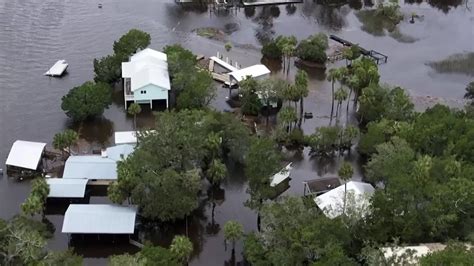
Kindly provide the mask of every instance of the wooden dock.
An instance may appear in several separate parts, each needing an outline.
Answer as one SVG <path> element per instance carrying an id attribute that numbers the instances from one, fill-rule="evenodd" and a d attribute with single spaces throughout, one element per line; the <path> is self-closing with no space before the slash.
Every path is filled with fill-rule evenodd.
<path id="1" fill-rule="evenodd" d="M 374 50 L 368 50 L 360 46 L 359 47 L 360 51 L 362 55 L 372 58 L 378 64 L 381 62 L 387 63 L 388 59 L 388 56 Z M 345 46 L 350 47 L 357 44 L 355 44 L 346 40 L 334 35 L 330 35 L 330 37 L 329 38 L 344 45 Z"/>
<path id="2" fill-rule="evenodd" d="M 259 1 L 253 1 L 255 2 L 247 1 L 242 1 L 242 5 L 245 7 L 257 6 L 274 5 L 294 4 L 304 3 L 303 2 L 305 1 L 301 0 L 261 0 Z"/>

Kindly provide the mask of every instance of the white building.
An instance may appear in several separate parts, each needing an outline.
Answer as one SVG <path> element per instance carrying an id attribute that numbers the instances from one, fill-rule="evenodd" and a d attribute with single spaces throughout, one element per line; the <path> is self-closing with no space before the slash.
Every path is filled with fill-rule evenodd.
<path id="1" fill-rule="evenodd" d="M 122 75 L 124 87 L 124 92 L 125 108 L 127 109 L 129 103 L 134 102 L 140 104 L 149 104 L 152 109 L 154 101 L 165 101 L 167 109 L 169 105 L 169 92 L 171 88 L 168 70 L 167 55 L 164 53 L 148 48 L 147 48 L 132 56 L 129 62 L 122 62 Z"/>

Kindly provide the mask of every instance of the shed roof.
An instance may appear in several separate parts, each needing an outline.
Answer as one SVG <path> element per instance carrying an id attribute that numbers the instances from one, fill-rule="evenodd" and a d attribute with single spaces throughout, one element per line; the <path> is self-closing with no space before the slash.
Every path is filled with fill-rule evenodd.
<path id="1" fill-rule="evenodd" d="M 136 132 L 134 131 L 118 131 L 114 133 L 115 143 L 116 145 L 121 144 L 130 144 L 137 143 L 137 139 Z"/>
<path id="2" fill-rule="evenodd" d="M 248 76 L 255 78 L 266 75 L 271 73 L 269 69 L 264 65 L 260 64 L 258 64 L 252 66 L 234 71 L 228 74 L 238 82 L 242 81 L 243 80 Z"/>
<path id="3" fill-rule="evenodd" d="M 102 204 L 96 204 L 92 205 L 86 204 L 71 204 L 66 211 L 63 222 L 62 233 L 96 234 L 134 234 L 135 222 L 137 210 L 133 207 L 121 206 Z"/>
<path id="4" fill-rule="evenodd" d="M 292 163 L 289 163 L 288 165 L 284 167 L 281 171 L 272 176 L 270 185 L 271 187 L 275 187 L 286 179 L 289 178 L 291 170 L 292 170 Z"/>
<path id="5" fill-rule="evenodd" d="M 117 164 L 115 160 L 105 157 L 98 155 L 82 155 L 78 156 L 71 156 L 66 160 L 63 176 L 64 179 L 78 178 L 81 179 L 85 178 L 88 179 L 94 179 L 113 180 L 117 179 Z"/>
<path id="6" fill-rule="evenodd" d="M 315 202 L 318 206 L 324 212 L 326 216 L 332 219 L 337 217 L 341 215 L 343 211 L 342 208 L 344 200 L 344 196 L 345 188 L 344 184 L 336 188 L 314 198 Z M 350 181 L 346 183 L 347 187 L 347 193 L 353 193 L 356 198 L 355 199 L 356 208 L 362 209 L 370 204 L 368 197 L 369 197 L 374 193 L 374 189 L 372 185 L 362 182 Z"/>
<path id="7" fill-rule="evenodd" d="M 6 161 L 6 165 L 14 166 L 34 170 L 36 170 L 41 159 L 42 154 L 45 147 L 47 143 L 33 142 L 20 140 L 16 140 L 13 144 L 9 154 Z"/>
<path id="8" fill-rule="evenodd" d="M 49 178 L 45 180 L 49 187 L 49 193 L 48 198 L 83 198 L 85 194 L 85 191 L 88 180 L 86 179 L 75 179 L 53 178 Z"/>

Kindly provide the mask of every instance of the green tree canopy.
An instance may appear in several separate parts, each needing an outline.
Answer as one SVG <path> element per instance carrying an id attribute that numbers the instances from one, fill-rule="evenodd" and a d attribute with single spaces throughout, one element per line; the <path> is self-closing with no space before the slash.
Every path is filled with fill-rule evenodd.
<path id="1" fill-rule="evenodd" d="M 187 237 L 183 236 L 175 236 L 172 241 L 170 248 L 171 253 L 177 258 L 177 260 L 183 263 L 187 263 L 191 255 L 193 250 L 193 246 L 191 242 Z"/>
<path id="2" fill-rule="evenodd" d="M 243 235 L 243 226 L 239 223 L 236 221 L 227 221 L 224 226 L 224 236 L 226 241 L 231 241 L 234 249 L 235 246 L 235 242 L 241 239 Z"/>
<path id="3" fill-rule="evenodd" d="M 327 61 L 326 49 L 328 48 L 328 36 L 323 33 L 319 33 L 311 36 L 306 39 L 301 41 L 298 45 L 296 49 L 296 56 L 303 60 L 323 64 Z"/>
<path id="4" fill-rule="evenodd" d="M 111 90 L 108 84 L 102 83 L 96 83 L 89 81 L 80 86 L 72 88 L 68 93 L 68 94 L 62 97 L 62 102 L 61 107 L 64 112 L 65 110 L 66 115 L 77 121 L 82 121 L 92 117 L 102 115 L 105 109 L 108 108 L 111 103 Z"/>
<path id="5" fill-rule="evenodd" d="M 271 138 L 262 138 L 254 139 L 251 145 L 245 161 L 245 174 L 249 181 L 249 190 L 251 197 L 248 203 L 249 206 L 253 208 L 259 208 L 265 199 L 269 199 L 274 193 L 273 189 L 269 186 L 271 182 L 270 178 L 281 169 L 281 154 L 276 148 L 276 144 Z"/>
<path id="6" fill-rule="evenodd" d="M 151 38 L 150 34 L 137 29 L 132 29 L 122 36 L 121 36 L 119 40 L 114 42 L 113 47 L 114 53 L 119 56 L 123 60 L 127 60 L 129 56 L 133 55 L 138 51 L 146 48 L 150 45 Z"/>
<path id="7" fill-rule="evenodd" d="M 245 240 L 244 255 L 249 262 L 256 265 L 302 265 L 314 263 L 323 263 L 327 261 L 340 261 L 345 263 L 334 265 L 353 265 L 354 263 L 347 255 L 347 249 L 350 244 L 350 236 L 347 228 L 340 219 L 331 220 L 323 215 L 321 215 L 314 205 L 306 206 L 303 202 L 301 198 L 285 198 L 280 201 L 272 203 L 265 204 L 262 210 L 262 229 L 260 232 L 248 235 Z"/>
<path id="8" fill-rule="evenodd" d="M 32 215 L 43 213 L 45 206 L 46 200 L 48 196 L 49 192 L 49 187 L 44 178 L 40 177 L 36 177 L 31 183 L 31 190 L 30 194 L 22 205 L 21 204 L 21 209 L 24 214 L 34 216 Z"/>
<path id="9" fill-rule="evenodd" d="M 163 51 L 167 54 L 168 68 L 170 72 L 170 77 L 174 78 L 176 74 L 181 72 L 184 73 L 194 71 L 195 65 L 196 67 L 197 61 L 196 56 L 190 51 L 184 48 L 178 44 L 168 46 L 164 47 Z"/>
<path id="10" fill-rule="evenodd" d="M 94 81 L 99 84 L 100 82 L 108 84 L 113 84 L 121 79 L 121 63 L 122 61 L 120 57 L 115 55 L 110 55 L 97 59 L 93 59 L 94 74 L 95 72 Z"/>
<path id="11" fill-rule="evenodd" d="M 69 155 L 71 153 L 70 149 L 72 145 L 73 145 L 78 141 L 79 137 L 78 133 L 73 130 L 69 129 L 68 129 L 63 132 L 56 133 L 53 138 L 53 140 L 52 144 L 54 148 L 60 150 L 62 153 L 67 147 L 67 151 Z"/>
<path id="12" fill-rule="evenodd" d="M 427 255 L 422 257 L 419 262 L 421 266 L 440 265 L 474 265 L 474 250 L 465 246 L 464 244 L 458 243 L 460 244 L 451 243 L 443 250 L 431 253 Z"/>
<path id="13" fill-rule="evenodd" d="M 206 70 L 195 70 L 190 72 L 183 72 L 183 71 L 176 73 L 172 83 L 174 89 L 176 89 L 178 94 L 177 101 L 177 109 L 198 109 L 202 108 L 207 107 L 216 96 L 216 90 L 211 74 Z"/>

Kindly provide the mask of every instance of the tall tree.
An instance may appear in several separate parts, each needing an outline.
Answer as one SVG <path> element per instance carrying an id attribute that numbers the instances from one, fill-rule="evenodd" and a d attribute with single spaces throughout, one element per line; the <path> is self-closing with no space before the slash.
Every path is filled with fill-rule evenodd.
<path id="1" fill-rule="evenodd" d="M 133 115 L 134 119 L 134 130 L 136 134 L 137 132 L 136 116 L 140 113 L 141 113 L 141 108 L 139 104 L 137 103 L 132 103 L 128 108 L 127 112 L 129 113 L 127 114 Z"/>
<path id="2" fill-rule="evenodd" d="M 102 83 L 96 83 L 88 81 L 80 86 L 72 88 L 68 93 L 68 94 L 62 97 L 62 102 L 61 107 L 64 112 L 65 110 L 66 115 L 77 121 L 82 121 L 92 117 L 102 115 L 105 109 L 109 107 L 111 103 L 111 89 L 108 84 Z"/>
<path id="3" fill-rule="evenodd" d="M 235 242 L 241 239 L 243 235 L 243 226 L 239 223 L 235 221 L 227 221 L 224 226 L 224 236 L 226 241 L 231 241 L 232 243 L 232 248 L 234 251 L 235 247 Z"/>
<path id="4" fill-rule="evenodd" d="M 286 72 L 288 76 L 290 66 L 291 58 L 294 54 L 296 48 L 297 42 L 297 41 L 296 37 L 292 36 L 280 36 L 280 38 L 277 38 L 276 43 L 277 46 L 281 52 L 284 56 L 285 60 L 284 61 L 284 69 L 286 69 Z"/>
<path id="5" fill-rule="evenodd" d="M 346 162 L 344 162 L 341 166 L 338 172 L 339 178 L 343 180 L 344 182 L 344 198 L 343 209 L 343 213 L 346 213 L 347 191 L 347 182 L 352 179 L 353 173 L 353 169 L 350 163 Z"/>
<path id="6" fill-rule="evenodd" d="M 170 246 L 170 250 L 173 255 L 183 264 L 187 264 L 191 255 L 193 250 L 193 246 L 191 242 L 187 237 L 178 235 L 174 237 Z"/>

